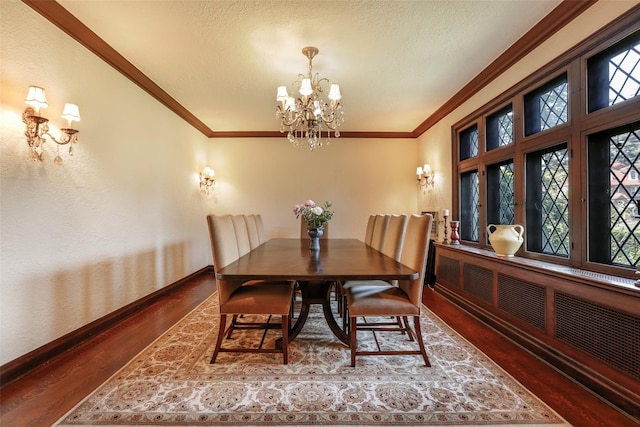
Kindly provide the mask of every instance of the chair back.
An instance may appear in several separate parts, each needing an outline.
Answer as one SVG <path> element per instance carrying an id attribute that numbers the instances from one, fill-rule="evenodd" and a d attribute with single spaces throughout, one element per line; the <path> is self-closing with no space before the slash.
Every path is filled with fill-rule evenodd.
<path id="1" fill-rule="evenodd" d="M 373 230 L 375 222 L 376 216 L 374 215 L 370 215 L 367 224 L 364 241 L 366 245 L 370 246 L 371 244 L 373 234 Z"/>
<path id="2" fill-rule="evenodd" d="M 213 259 L 214 271 L 217 272 L 224 267 L 238 259 L 239 255 L 236 235 L 232 218 L 230 215 L 219 216 L 213 215 L 208 215 L 207 220 L 209 229 Z M 216 279 L 217 288 L 220 304 L 222 304 L 228 300 L 231 295 L 242 283 Z"/>
<path id="3" fill-rule="evenodd" d="M 301 218 L 300 225 L 301 225 L 300 232 L 300 238 L 309 238 L 307 224 L 304 218 L 301 215 L 300 220 Z M 328 238 L 329 232 L 329 224 L 327 221 L 323 227 L 323 235 L 319 238 L 324 239 Z"/>
<path id="4" fill-rule="evenodd" d="M 233 215 L 232 220 L 235 230 L 238 249 L 239 255 L 240 257 L 246 255 L 251 249 L 249 235 L 244 215 Z"/>
<path id="5" fill-rule="evenodd" d="M 372 238 L 370 246 L 378 251 L 382 251 L 384 247 L 384 243 L 385 239 L 387 226 L 390 219 L 388 215 L 376 215 Z"/>
<path id="6" fill-rule="evenodd" d="M 433 218 L 429 213 L 425 215 L 411 215 L 408 220 L 405 239 L 400 259 L 401 263 L 415 270 L 419 273 L 419 277 L 413 280 L 402 280 L 398 281 L 399 286 L 408 296 L 411 302 L 420 308 L 421 302 L 425 269 L 429 246 L 432 222 Z"/>
<path id="7" fill-rule="evenodd" d="M 256 226 L 258 231 L 258 236 L 260 244 L 261 244 L 265 243 L 267 239 L 266 238 L 265 230 L 262 218 L 260 214 L 256 214 L 258 215 L 255 215 L 256 222 Z"/>
<path id="8" fill-rule="evenodd" d="M 251 214 L 252 215 L 246 215 L 245 218 L 246 223 L 248 232 L 250 245 L 251 249 L 255 249 L 257 247 L 261 244 L 258 232 L 257 224 L 255 215 Z"/>
<path id="9" fill-rule="evenodd" d="M 401 215 L 391 215 L 387 227 L 382 253 L 398 261 L 400 260 L 401 255 L 405 238 L 406 230 L 409 215 L 403 214 Z"/>

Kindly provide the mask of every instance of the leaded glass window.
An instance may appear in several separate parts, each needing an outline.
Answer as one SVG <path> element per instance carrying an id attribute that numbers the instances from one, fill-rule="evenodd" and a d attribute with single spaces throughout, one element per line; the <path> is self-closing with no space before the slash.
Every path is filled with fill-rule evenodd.
<path id="1" fill-rule="evenodd" d="M 632 268 L 640 263 L 640 218 L 637 213 L 640 201 L 640 122 L 630 126 L 590 136 L 588 146 L 588 169 L 590 214 L 589 219 L 589 261 Z"/>
<path id="2" fill-rule="evenodd" d="M 459 143 L 460 151 L 460 160 L 464 160 L 470 158 L 477 157 L 479 148 L 479 141 L 478 126 L 474 125 L 460 133 L 460 139 Z"/>
<path id="3" fill-rule="evenodd" d="M 505 225 L 514 224 L 514 179 L 513 160 L 489 166 L 487 168 L 487 220 L 488 224 L 503 224 Z"/>
<path id="4" fill-rule="evenodd" d="M 566 73 L 533 92 L 525 96 L 525 135 L 527 136 L 550 129 L 568 122 L 568 86 Z"/>
<path id="5" fill-rule="evenodd" d="M 640 31 L 633 36 L 624 40 L 592 58 L 588 62 L 588 93 L 589 112 L 591 112 L 623 102 L 636 97 L 640 96 Z"/>
<path id="6" fill-rule="evenodd" d="M 568 257 L 570 250 L 569 227 L 569 159 L 567 145 L 563 144 L 556 147 L 527 155 L 526 162 L 526 190 L 527 194 L 526 207 L 527 224 L 526 231 L 527 250 L 540 253 L 564 257 Z"/>
<path id="7" fill-rule="evenodd" d="M 640 29 L 621 23 L 617 25 L 616 36 L 610 28 L 546 65 L 454 125 L 454 148 L 459 148 L 459 158 L 454 160 L 454 176 L 458 176 L 458 185 L 453 187 L 454 194 L 452 219 L 460 219 L 461 242 L 482 249 L 491 248 L 484 231 L 488 224 L 519 224 L 525 227 L 524 249 L 519 256 L 637 280 L 636 271 L 640 266 Z"/>
<path id="8" fill-rule="evenodd" d="M 462 174 L 461 179 L 460 198 L 461 196 L 460 204 L 461 208 L 460 223 L 460 229 L 459 233 L 462 240 L 478 242 L 479 238 L 480 199 L 479 175 L 477 170 Z"/>
<path id="9" fill-rule="evenodd" d="M 504 146 L 509 145 L 513 143 L 513 115 L 512 106 L 510 105 L 490 116 L 486 119 L 486 150 L 489 151 Z"/>

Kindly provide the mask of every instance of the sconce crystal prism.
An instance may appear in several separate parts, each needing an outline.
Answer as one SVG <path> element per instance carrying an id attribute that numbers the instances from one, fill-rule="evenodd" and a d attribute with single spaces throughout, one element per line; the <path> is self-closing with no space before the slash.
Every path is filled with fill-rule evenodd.
<path id="1" fill-rule="evenodd" d="M 26 126 L 25 135 L 29 146 L 31 150 L 31 160 L 43 162 L 44 158 L 43 146 L 47 136 L 59 146 L 69 144 L 69 154 L 73 156 L 73 143 L 77 143 L 78 139 L 78 130 L 71 128 L 72 121 L 80 121 L 79 109 L 77 105 L 66 103 L 61 118 L 67 119 L 68 127 L 60 129 L 61 133 L 60 139 L 56 139 L 49 131 L 48 119 L 40 115 L 40 109 L 48 107 L 44 88 L 36 86 L 30 86 L 28 92 L 25 102 L 29 106 L 23 111 L 22 120 Z M 62 159 L 58 154 L 53 161 L 58 165 L 62 163 Z"/>

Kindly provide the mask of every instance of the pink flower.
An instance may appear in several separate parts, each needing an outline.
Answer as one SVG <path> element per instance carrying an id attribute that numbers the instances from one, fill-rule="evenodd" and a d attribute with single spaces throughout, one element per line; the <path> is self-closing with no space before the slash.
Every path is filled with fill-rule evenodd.
<path id="1" fill-rule="evenodd" d="M 295 205 L 293 210 L 295 215 L 296 215 L 296 216 L 300 214 L 301 210 L 301 206 L 299 205 Z"/>
<path id="2" fill-rule="evenodd" d="M 314 207 L 316 205 L 314 201 L 312 200 L 307 200 L 304 204 L 304 206 L 309 207 Z"/>

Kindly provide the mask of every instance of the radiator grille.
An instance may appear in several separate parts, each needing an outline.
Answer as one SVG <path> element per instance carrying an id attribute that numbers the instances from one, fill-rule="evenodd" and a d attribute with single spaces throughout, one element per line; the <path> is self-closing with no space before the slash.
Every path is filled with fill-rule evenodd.
<path id="1" fill-rule="evenodd" d="M 546 326 L 546 297 L 545 288 L 535 284 L 504 275 L 498 273 L 498 307 L 503 310 L 544 331 Z"/>
<path id="2" fill-rule="evenodd" d="M 459 263 L 457 260 L 444 256 L 440 256 L 438 266 L 437 277 L 440 278 L 445 282 L 459 287 Z"/>
<path id="3" fill-rule="evenodd" d="M 465 264 L 463 268 L 464 280 L 464 290 L 477 297 L 491 304 L 493 301 L 493 291 L 492 287 L 493 277 L 493 272 L 490 270 L 469 264 Z"/>
<path id="4" fill-rule="evenodd" d="M 640 379 L 640 317 L 631 315 L 568 295 L 556 293 L 556 335 L 558 339 L 574 346 L 603 362 L 631 376 L 636 379 Z"/>

